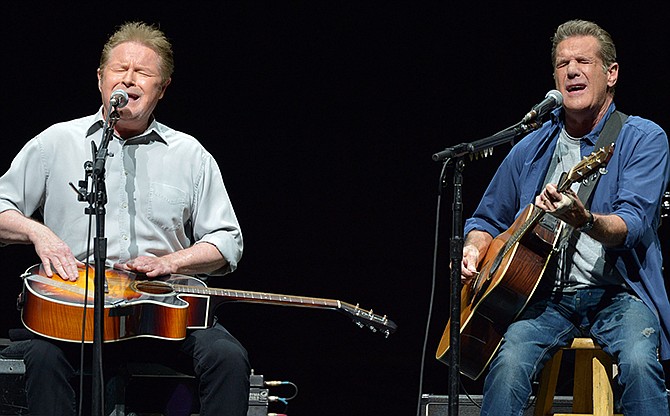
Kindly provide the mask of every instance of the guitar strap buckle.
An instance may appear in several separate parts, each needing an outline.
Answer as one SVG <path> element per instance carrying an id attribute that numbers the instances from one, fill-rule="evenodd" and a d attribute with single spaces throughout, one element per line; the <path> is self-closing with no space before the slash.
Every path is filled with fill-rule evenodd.
<path id="1" fill-rule="evenodd" d="M 560 221 L 559 219 L 551 215 L 545 215 L 540 219 L 539 223 L 541 226 L 550 231 L 553 232 L 557 231 Z"/>

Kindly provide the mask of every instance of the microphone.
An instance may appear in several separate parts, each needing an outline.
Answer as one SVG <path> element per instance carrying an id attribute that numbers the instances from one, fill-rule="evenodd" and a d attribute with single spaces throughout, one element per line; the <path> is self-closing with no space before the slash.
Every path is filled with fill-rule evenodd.
<path id="1" fill-rule="evenodd" d="M 113 92 L 110 98 L 110 106 L 117 108 L 122 108 L 126 106 L 128 102 L 129 98 L 127 92 L 123 90 L 119 89 Z"/>
<path id="2" fill-rule="evenodd" d="M 538 104 L 532 107 L 532 108 L 523 118 L 521 122 L 522 124 L 526 124 L 537 119 L 540 119 L 553 110 L 562 106 L 563 102 L 563 97 L 561 93 L 557 90 L 550 90 L 546 95 L 544 100 Z"/>

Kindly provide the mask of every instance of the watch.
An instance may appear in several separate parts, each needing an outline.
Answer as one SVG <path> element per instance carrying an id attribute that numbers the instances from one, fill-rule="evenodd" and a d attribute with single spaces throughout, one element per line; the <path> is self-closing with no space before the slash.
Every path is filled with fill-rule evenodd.
<path id="1" fill-rule="evenodd" d="M 593 228 L 595 220 L 594 215 L 590 212 L 592 211 L 588 211 L 588 213 L 589 217 L 584 225 L 578 228 L 578 231 L 585 233 L 589 231 Z"/>

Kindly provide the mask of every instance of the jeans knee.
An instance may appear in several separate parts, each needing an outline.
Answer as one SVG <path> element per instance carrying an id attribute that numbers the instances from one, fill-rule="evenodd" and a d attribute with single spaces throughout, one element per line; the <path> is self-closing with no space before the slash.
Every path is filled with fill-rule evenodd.
<path id="1" fill-rule="evenodd" d="M 662 367 L 658 359 L 655 349 L 651 349 L 644 346 L 627 348 L 618 355 L 618 365 L 621 373 L 626 379 L 637 380 L 635 379 L 657 377 L 662 371 Z"/>
<path id="2" fill-rule="evenodd" d="M 533 364 L 527 361 L 528 354 L 520 349 L 514 348 L 505 348 L 498 353 L 492 364 L 492 368 L 500 371 L 495 371 L 497 377 L 499 382 L 502 382 L 501 377 L 511 382 L 518 380 L 522 380 L 531 379 L 533 372 Z"/>

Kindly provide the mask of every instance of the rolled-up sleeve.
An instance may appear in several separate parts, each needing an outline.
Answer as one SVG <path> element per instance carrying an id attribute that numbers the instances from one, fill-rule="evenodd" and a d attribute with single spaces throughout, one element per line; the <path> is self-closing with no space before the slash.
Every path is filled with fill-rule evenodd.
<path id="1" fill-rule="evenodd" d="M 670 168 L 668 158 L 668 141 L 667 136 L 661 128 L 653 123 L 637 119 L 632 122 L 627 131 L 616 144 L 619 148 L 617 161 L 619 169 L 616 188 L 613 184 L 609 191 L 616 191 L 615 198 L 612 203 L 612 213 L 620 217 L 626 223 L 627 233 L 623 248 L 631 249 L 637 246 L 648 229 L 658 226 L 659 208 L 658 200 L 667 186 L 667 179 Z"/>
<path id="2" fill-rule="evenodd" d="M 13 160 L 9 168 L 0 179 L 0 213 L 9 210 L 16 210 L 28 216 L 33 214 L 39 207 L 44 197 L 48 174 L 44 160 L 44 152 L 39 137 L 29 141 L 22 149 Z"/>
<path id="3" fill-rule="evenodd" d="M 195 191 L 196 208 L 193 215 L 193 232 L 196 243 L 206 242 L 212 244 L 217 248 L 228 263 L 225 267 L 210 274 L 215 275 L 225 274 L 235 270 L 243 252 L 243 242 L 241 230 L 217 163 L 210 154 L 205 152 L 202 158 L 202 174 Z"/>

